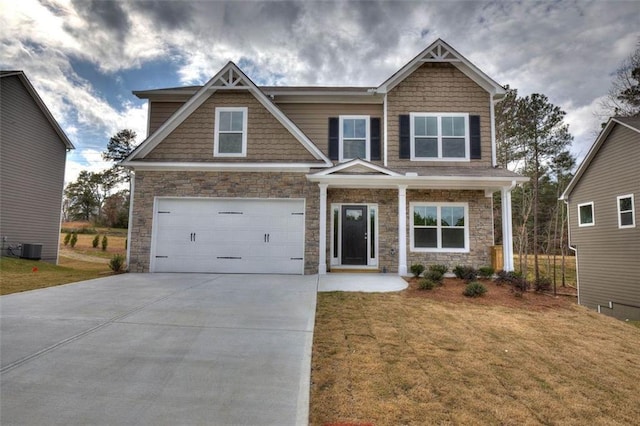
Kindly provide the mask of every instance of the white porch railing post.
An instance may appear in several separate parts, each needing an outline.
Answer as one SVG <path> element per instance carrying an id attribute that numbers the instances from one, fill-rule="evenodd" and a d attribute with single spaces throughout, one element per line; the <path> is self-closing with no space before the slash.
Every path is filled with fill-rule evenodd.
<path id="1" fill-rule="evenodd" d="M 327 273 L 326 256 L 326 235 L 327 225 L 326 221 L 327 213 L 327 190 L 328 184 L 319 183 L 320 192 L 319 213 L 319 255 L 318 274 L 323 275 Z"/>
<path id="2" fill-rule="evenodd" d="M 506 271 L 514 271 L 513 252 L 513 242 L 512 219 L 512 211 L 511 192 L 515 185 L 515 181 L 511 187 L 503 187 L 501 190 L 502 214 L 503 251 L 503 269 Z"/>
<path id="3" fill-rule="evenodd" d="M 403 276 L 407 276 L 407 255 L 406 232 L 407 224 L 406 220 L 407 216 L 406 199 L 406 193 L 407 185 L 398 185 L 398 275 Z"/>

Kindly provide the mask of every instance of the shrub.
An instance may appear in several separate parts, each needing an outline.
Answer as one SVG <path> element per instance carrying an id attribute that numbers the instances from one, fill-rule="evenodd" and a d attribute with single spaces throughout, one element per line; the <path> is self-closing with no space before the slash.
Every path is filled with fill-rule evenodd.
<path id="1" fill-rule="evenodd" d="M 65 236 L 63 242 L 65 247 L 66 246 L 69 244 L 71 237 L 71 233 L 67 233 Z"/>
<path id="2" fill-rule="evenodd" d="M 541 292 L 550 291 L 552 287 L 552 282 L 550 278 L 546 277 L 540 277 L 538 280 L 534 281 L 534 288 L 536 292 Z"/>
<path id="3" fill-rule="evenodd" d="M 478 297 L 483 295 L 487 291 L 486 287 L 482 284 L 476 281 L 471 281 L 473 282 L 468 283 L 464 291 L 463 292 L 464 295 L 468 297 Z"/>
<path id="4" fill-rule="evenodd" d="M 424 265 L 420 264 L 412 264 L 410 268 L 411 272 L 414 276 L 414 277 L 418 277 L 423 273 L 425 269 Z"/>
<path id="5" fill-rule="evenodd" d="M 96 235 L 93 240 L 92 243 L 93 248 L 97 248 L 97 247 L 99 243 L 99 235 Z"/>
<path id="6" fill-rule="evenodd" d="M 492 267 L 488 266 L 483 266 L 478 269 L 479 276 L 482 278 L 488 279 L 492 277 L 494 273 L 494 269 Z"/>
<path id="7" fill-rule="evenodd" d="M 513 281 L 517 281 L 522 279 L 522 274 L 518 272 L 501 270 L 496 273 L 497 277 L 495 282 L 499 285 L 506 284 L 512 285 Z"/>
<path id="8" fill-rule="evenodd" d="M 429 271 L 433 271 L 438 272 L 443 276 L 445 275 L 448 270 L 448 268 L 446 265 L 440 264 L 434 264 L 429 266 Z"/>
<path id="9" fill-rule="evenodd" d="M 470 266 L 463 266 L 457 265 L 453 270 L 453 271 L 457 278 L 466 280 L 467 281 L 475 281 L 478 273 L 476 269 Z"/>
<path id="10" fill-rule="evenodd" d="M 109 266 L 112 271 L 116 273 L 119 273 L 124 271 L 124 266 L 125 266 L 124 262 L 125 260 L 124 256 L 120 255 L 121 254 L 117 254 L 112 257 L 112 258 L 109 263 Z"/>
<path id="11" fill-rule="evenodd" d="M 106 251 L 108 244 L 108 240 L 107 235 L 104 235 L 102 239 L 102 245 L 101 243 L 102 251 Z"/>
<path id="12" fill-rule="evenodd" d="M 61 228 L 61 232 L 73 233 L 82 234 L 98 234 L 98 231 L 94 228 L 83 227 L 79 229 L 71 228 Z"/>
<path id="13" fill-rule="evenodd" d="M 424 277 L 438 284 L 439 285 L 441 285 L 443 281 L 443 274 L 442 274 L 438 271 L 434 271 L 430 270 L 430 271 L 424 273 Z"/>
<path id="14" fill-rule="evenodd" d="M 70 239 L 70 243 L 69 241 L 71 247 L 74 248 L 77 242 L 78 238 L 76 233 L 74 232 L 73 232 Z"/>
<path id="15" fill-rule="evenodd" d="M 428 278 L 421 278 L 418 282 L 418 288 L 421 290 L 431 290 L 437 286 L 438 284 L 432 280 Z"/>

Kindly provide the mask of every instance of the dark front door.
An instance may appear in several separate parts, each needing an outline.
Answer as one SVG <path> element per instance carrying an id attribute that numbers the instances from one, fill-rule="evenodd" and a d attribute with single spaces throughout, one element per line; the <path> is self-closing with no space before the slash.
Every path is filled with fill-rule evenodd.
<path id="1" fill-rule="evenodd" d="M 342 265 L 367 265 L 367 206 L 342 206 Z"/>

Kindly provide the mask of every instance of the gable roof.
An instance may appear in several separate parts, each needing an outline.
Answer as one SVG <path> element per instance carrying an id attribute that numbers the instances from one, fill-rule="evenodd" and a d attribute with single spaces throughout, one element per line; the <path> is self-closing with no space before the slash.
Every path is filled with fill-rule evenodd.
<path id="1" fill-rule="evenodd" d="M 213 77 L 205 84 L 164 123 L 132 152 L 121 164 L 128 165 L 131 161 L 142 158 L 150 152 L 173 131 L 192 113 L 206 101 L 211 95 L 220 90 L 248 90 L 316 159 L 322 161 L 328 166 L 333 164 L 312 141 L 246 76 L 231 60 Z"/>
<path id="2" fill-rule="evenodd" d="M 393 171 L 361 159 L 355 159 L 350 161 L 342 163 L 330 168 L 314 173 L 315 176 L 326 176 L 334 174 L 359 174 L 357 175 L 373 174 L 391 176 L 402 176 L 398 173 Z"/>
<path id="3" fill-rule="evenodd" d="M 640 117 L 611 117 L 604 128 L 600 133 L 591 147 L 585 158 L 578 168 L 574 176 L 560 198 L 560 200 L 566 200 L 569 196 L 593 160 L 615 126 L 620 125 L 638 133 L 640 133 Z"/>
<path id="4" fill-rule="evenodd" d="M 506 94 L 506 90 L 460 54 L 448 44 L 440 39 L 438 39 L 430 45 L 394 74 L 377 88 L 377 92 L 382 93 L 387 93 L 425 63 L 450 63 L 491 94 L 495 99 L 500 99 Z"/>
<path id="5" fill-rule="evenodd" d="M 35 89 L 30 82 L 23 71 L 17 70 L 15 71 L 0 71 L 0 78 L 15 76 L 19 79 L 30 95 L 62 142 L 68 150 L 75 149 L 75 148 L 51 113 L 42 100 Z"/>

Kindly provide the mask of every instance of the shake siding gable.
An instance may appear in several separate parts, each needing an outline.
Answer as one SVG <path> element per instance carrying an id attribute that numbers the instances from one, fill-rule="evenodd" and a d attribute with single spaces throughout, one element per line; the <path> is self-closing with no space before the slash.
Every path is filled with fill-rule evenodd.
<path id="1" fill-rule="evenodd" d="M 0 130 L 0 237 L 7 237 L 3 247 L 20 243 L 42 243 L 42 260 L 55 263 L 57 259 L 66 154 L 66 147 L 30 94 L 17 76 L 9 76 L 0 78 L 0 119 L 2 123 Z"/>
<path id="2" fill-rule="evenodd" d="M 184 103 L 182 102 L 149 102 L 149 125 L 148 134 L 150 135 L 154 132 L 176 112 Z"/>
<path id="3" fill-rule="evenodd" d="M 621 125 L 617 124 L 608 136 L 569 196 L 571 244 L 577 248 L 580 298 L 580 303 L 592 309 L 598 309 L 598 305 L 603 306 L 602 313 L 620 316 L 608 309 L 609 302 L 632 304 L 640 307 L 640 263 L 640 226 L 638 226 L 638 202 L 636 201 L 636 228 L 618 229 L 617 196 L 621 195 L 634 194 L 635 201 L 640 199 L 640 134 Z M 578 227 L 577 204 L 594 202 L 595 227 Z M 640 315 L 639 307 L 636 315 Z"/>
<path id="4" fill-rule="evenodd" d="M 390 91 L 387 98 L 388 124 L 388 168 L 409 166 L 409 160 L 399 158 L 400 146 L 399 116 L 417 112 L 447 113 L 452 112 L 468 113 L 480 117 L 481 159 L 473 159 L 469 162 L 446 161 L 442 162 L 421 162 L 420 166 L 435 166 L 491 167 L 490 94 L 452 65 L 444 63 L 424 64 Z"/>
<path id="5" fill-rule="evenodd" d="M 215 93 L 177 127 L 171 134 L 149 153 L 145 156 L 145 160 L 166 161 L 204 162 L 313 162 L 317 161 L 297 139 L 251 94 L 245 91 L 221 91 Z M 248 107 L 247 138 L 247 156 L 239 158 L 214 157 L 213 152 L 215 117 L 215 107 Z"/>

